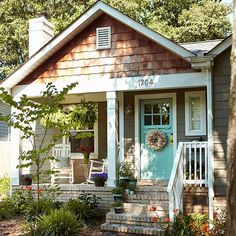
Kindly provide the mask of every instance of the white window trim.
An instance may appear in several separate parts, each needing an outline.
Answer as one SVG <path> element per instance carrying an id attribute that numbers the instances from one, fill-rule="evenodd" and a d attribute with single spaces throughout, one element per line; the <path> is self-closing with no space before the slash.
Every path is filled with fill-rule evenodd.
<path id="1" fill-rule="evenodd" d="M 185 135 L 188 136 L 193 136 L 206 135 L 206 106 L 205 91 L 193 91 L 189 92 L 185 92 Z M 191 120 L 191 116 L 190 111 L 191 113 L 190 106 L 190 98 L 192 98 L 193 97 L 198 97 L 200 98 L 201 108 L 201 129 L 199 130 L 191 130 L 191 123 L 190 118 Z"/>
<path id="2" fill-rule="evenodd" d="M 111 27 L 100 27 L 96 28 L 96 49 L 107 49 L 111 48 Z M 99 31 L 101 30 L 108 30 L 108 44 L 103 46 L 99 46 L 99 42 L 98 31 Z"/>
<path id="3" fill-rule="evenodd" d="M 90 154 L 90 159 L 98 159 L 98 121 L 96 121 L 94 125 L 94 152 Z M 71 155 L 71 159 L 83 159 L 84 157 L 82 153 L 73 153 L 72 151 Z"/>

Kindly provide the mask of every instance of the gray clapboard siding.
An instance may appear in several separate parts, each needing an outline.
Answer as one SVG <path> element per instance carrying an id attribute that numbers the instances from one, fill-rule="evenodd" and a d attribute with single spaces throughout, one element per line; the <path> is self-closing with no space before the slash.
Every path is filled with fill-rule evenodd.
<path id="1" fill-rule="evenodd" d="M 231 73 L 230 60 L 230 48 L 225 51 L 216 57 L 214 62 L 213 75 L 213 118 L 214 116 L 213 124 L 214 134 L 213 132 L 214 144 L 214 166 L 215 188 L 215 196 L 226 195 L 226 166 L 227 144 L 227 134 L 229 109 L 228 107 L 229 97 L 230 77 Z"/>

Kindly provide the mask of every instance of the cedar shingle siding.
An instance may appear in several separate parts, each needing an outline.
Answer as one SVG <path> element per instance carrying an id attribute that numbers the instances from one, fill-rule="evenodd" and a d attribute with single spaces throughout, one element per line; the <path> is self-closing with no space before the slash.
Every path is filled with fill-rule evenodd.
<path id="1" fill-rule="evenodd" d="M 227 136 L 228 120 L 229 110 L 228 106 L 229 98 L 230 77 L 231 73 L 230 62 L 230 50 L 232 49 L 228 49 L 222 53 L 218 56 L 216 58 L 214 62 L 213 77 L 213 122 L 214 134 L 213 132 L 214 138 L 214 160 L 215 192 L 216 195 L 226 195 L 226 170 Z"/>
<path id="2" fill-rule="evenodd" d="M 65 79 L 69 80 L 72 76 L 80 76 L 87 79 L 96 78 L 105 78 L 128 77 L 149 75 L 158 74 L 163 74 L 189 72 L 193 71 L 190 64 L 181 58 L 128 27 L 108 16 L 104 14 L 76 36 L 48 60 L 32 73 L 23 80 L 20 84 L 27 84 L 32 82 L 36 79 L 39 79 L 38 82 L 47 82 L 61 79 Z M 111 25 L 112 37 L 112 45 L 111 49 L 96 50 L 96 27 L 106 27 Z"/>

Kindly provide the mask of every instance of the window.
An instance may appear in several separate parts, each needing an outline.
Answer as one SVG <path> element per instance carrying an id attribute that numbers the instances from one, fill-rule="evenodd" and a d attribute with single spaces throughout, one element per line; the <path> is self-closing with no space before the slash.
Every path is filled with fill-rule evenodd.
<path id="1" fill-rule="evenodd" d="M 111 48 L 111 27 L 100 27 L 102 28 L 97 28 L 96 31 L 96 45 L 97 49 L 104 49 Z"/>
<path id="2" fill-rule="evenodd" d="M 185 134 L 188 136 L 206 135 L 206 114 L 205 95 L 205 91 L 193 91 L 191 92 L 186 92 L 185 95 Z"/>
<path id="3" fill-rule="evenodd" d="M 97 146 L 98 140 L 98 122 L 96 122 L 94 126 L 87 129 L 72 131 L 70 133 L 69 141 L 71 144 L 71 154 L 74 160 L 75 159 L 83 159 L 83 153 L 82 155 L 81 145 L 84 147 L 92 150 L 90 156 L 92 158 L 97 158 L 98 154 Z M 93 134 L 94 136 L 81 139 L 77 139 L 76 136 L 78 134 L 82 132 L 89 132 Z"/>

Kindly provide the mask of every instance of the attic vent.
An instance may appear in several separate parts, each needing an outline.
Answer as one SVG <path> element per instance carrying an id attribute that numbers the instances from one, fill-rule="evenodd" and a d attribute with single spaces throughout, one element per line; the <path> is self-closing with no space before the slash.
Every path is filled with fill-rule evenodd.
<path id="1" fill-rule="evenodd" d="M 102 28 L 97 28 L 96 31 L 97 35 L 96 40 L 96 45 L 97 49 L 102 49 L 111 48 L 111 27 L 100 27 Z"/>

